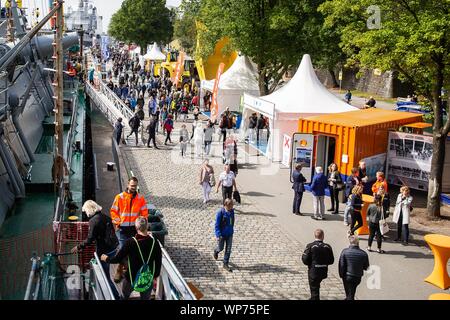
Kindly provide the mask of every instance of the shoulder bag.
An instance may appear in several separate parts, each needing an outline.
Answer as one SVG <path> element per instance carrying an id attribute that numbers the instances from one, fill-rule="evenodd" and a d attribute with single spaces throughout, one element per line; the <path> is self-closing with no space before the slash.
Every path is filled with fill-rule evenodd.
<path id="1" fill-rule="evenodd" d="M 380 221 L 379 222 L 380 231 L 382 235 L 384 235 L 388 233 L 390 231 L 389 226 L 385 218 L 384 211 L 383 207 L 382 209 L 381 207 L 382 216 Z"/>

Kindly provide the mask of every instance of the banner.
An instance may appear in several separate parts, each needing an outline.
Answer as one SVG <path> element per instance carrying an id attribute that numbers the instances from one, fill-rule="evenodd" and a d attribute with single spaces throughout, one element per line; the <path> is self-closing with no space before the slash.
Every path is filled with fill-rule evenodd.
<path id="1" fill-rule="evenodd" d="M 109 47 L 109 37 L 107 36 L 101 36 L 101 47 L 102 59 L 104 60 L 108 60 L 110 56 Z"/>
<path id="2" fill-rule="evenodd" d="M 419 190 L 428 190 L 428 182 L 431 170 L 431 162 L 433 151 L 433 145 L 432 136 L 428 136 L 404 133 L 400 132 L 389 132 L 389 146 L 387 158 L 387 170 L 386 174 L 387 180 L 390 184 L 399 185 L 407 185 L 411 188 Z"/>
<path id="3" fill-rule="evenodd" d="M 179 80 L 182 74 L 184 67 L 185 52 L 180 52 L 177 60 L 175 73 L 173 81 L 175 87 L 179 86 L 178 85 Z"/>
<path id="4" fill-rule="evenodd" d="M 369 179 L 369 181 L 374 180 L 376 180 L 376 172 L 384 172 L 385 165 L 386 159 L 386 153 L 384 153 L 362 159 L 360 160 L 365 162 L 366 166 L 366 174 Z"/>
<path id="5" fill-rule="evenodd" d="M 220 78 L 223 72 L 225 67 L 224 63 L 220 63 L 217 72 L 214 84 L 212 97 L 211 110 L 211 120 L 214 124 L 214 122 L 217 118 L 218 114 L 218 105 L 217 101 L 218 89 Z"/>
<path id="6" fill-rule="evenodd" d="M 290 163 L 291 148 L 291 144 L 292 140 L 291 137 L 285 134 L 284 133 L 283 144 L 283 152 L 282 165 L 289 167 Z"/>

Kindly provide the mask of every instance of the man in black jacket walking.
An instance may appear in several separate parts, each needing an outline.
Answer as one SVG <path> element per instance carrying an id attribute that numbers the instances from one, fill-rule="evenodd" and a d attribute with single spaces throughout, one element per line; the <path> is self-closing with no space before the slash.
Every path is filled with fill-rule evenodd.
<path id="1" fill-rule="evenodd" d="M 159 149 L 156 144 L 156 128 L 158 124 L 157 120 L 155 115 L 154 114 L 150 120 L 149 124 L 147 127 L 147 131 L 149 135 L 149 137 L 147 143 L 147 147 L 151 148 L 150 144 L 151 140 L 153 140 L 153 144 L 155 148 L 155 149 Z"/>
<path id="2" fill-rule="evenodd" d="M 324 233 L 322 229 L 318 229 L 314 231 L 315 241 L 307 245 L 305 250 L 302 256 L 302 260 L 304 264 L 308 266 L 308 278 L 311 292 L 311 296 L 310 300 L 320 300 L 320 285 L 321 281 L 327 278 L 328 266 L 334 263 L 334 257 L 333 252 L 331 246 L 323 242 L 324 237 Z"/>
<path id="3" fill-rule="evenodd" d="M 302 174 L 301 172 L 302 166 L 301 164 L 297 164 L 293 173 L 292 174 L 293 185 L 292 188 L 294 191 L 293 210 L 293 214 L 297 215 L 301 215 L 300 209 L 303 195 L 304 190 L 305 192 L 304 184 L 306 180 Z"/>
<path id="4" fill-rule="evenodd" d="M 346 294 L 346 300 L 354 300 L 355 295 L 357 287 L 360 283 L 365 270 L 369 269 L 369 263 L 368 254 L 364 251 L 359 248 L 359 239 L 353 235 L 349 237 L 350 246 L 342 251 L 339 261 L 339 275 L 343 280 L 344 287 Z"/>

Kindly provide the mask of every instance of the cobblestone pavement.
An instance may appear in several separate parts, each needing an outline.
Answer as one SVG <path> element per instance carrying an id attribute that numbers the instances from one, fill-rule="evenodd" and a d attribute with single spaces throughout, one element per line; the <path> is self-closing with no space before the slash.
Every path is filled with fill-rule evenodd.
<path id="1" fill-rule="evenodd" d="M 187 281 L 197 286 L 204 295 L 204 299 L 309 299 L 310 294 L 307 276 L 307 267 L 300 263 L 304 245 L 287 235 L 271 214 L 261 214 L 254 202 L 256 198 L 246 197 L 246 202 L 236 207 L 236 220 L 230 264 L 233 270 L 232 274 L 222 268 L 223 251 L 219 256 L 219 260 L 215 261 L 212 254 L 215 244 L 214 229 L 215 211 L 221 206 L 221 193 L 211 192 L 213 203 L 204 206 L 202 201 L 201 188 L 198 182 L 201 159 L 180 161 L 179 145 L 161 146 L 161 150 L 150 149 L 142 146 L 134 148 L 134 143 L 128 143 L 122 150 L 129 167 L 140 180 L 141 191 L 163 214 L 169 233 L 165 240 L 166 248 L 175 264 Z M 343 299 L 345 295 L 341 281 L 335 275 L 331 275 L 322 282 L 321 295 L 322 299 Z M 216 179 L 222 168 L 220 160 L 213 163 Z M 181 122 L 177 122 L 172 142 L 178 141 L 177 132 Z M 157 135 L 159 146 L 164 142 L 163 135 Z M 248 192 L 240 186 L 238 177 L 238 187 L 241 193 Z"/>

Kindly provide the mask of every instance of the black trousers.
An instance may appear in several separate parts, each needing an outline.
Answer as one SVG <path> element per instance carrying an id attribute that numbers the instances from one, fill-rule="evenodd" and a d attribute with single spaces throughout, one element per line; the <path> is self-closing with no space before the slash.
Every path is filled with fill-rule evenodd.
<path id="1" fill-rule="evenodd" d="M 334 209 L 334 212 L 338 212 L 339 210 L 339 190 L 336 188 L 331 186 L 329 187 L 331 202 L 331 209 Z"/>
<path id="2" fill-rule="evenodd" d="M 165 142 L 166 144 L 169 140 L 171 144 L 172 143 L 171 136 L 170 138 L 171 131 L 166 131 L 166 138 Z"/>
<path id="3" fill-rule="evenodd" d="M 147 146 L 150 146 L 150 141 L 153 140 L 153 144 L 156 149 L 156 146 L 157 148 L 156 143 L 155 133 L 151 133 L 149 136 L 147 143 Z"/>
<path id="4" fill-rule="evenodd" d="M 302 200 L 303 194 L 303 192 L 298 192 L 294 191 L 293 209 L 293 213 L 300 213 L 300 208 Z"/>
<path id="5" fill-rule="evenodd" d="M 397 228 L 397 239 L 401 239 L 402 237 L 402 228 L 404 232 L 404 237 L 403 241 L 408 242 L 409 240 L 409 226 L 408 224 L 404 224 L 402 223 L 403 219 L 403 215 L 401 211 L 400 213 L 399 220 L 398 219 Z"/>
<path id="6" fill-rule="evenodd" d="M 222 190 L 223 202 L 224 204 L 224 202 L 227 198 L 232 199 L 232 196 L 233 186 L 229 187 L 222 186 Z"/>
<path id="7" fill-rule="evenodd" d="M 351 234 L 354 234 L 355 231 L 363 226 L 363 221 L 362 216 L 360 211 L 351 210 L 351 220 L 352 218 L 350 229 L 351 227 Z M 358 224 L 357 227 L 355 227 L 356 223 Z"/>
<path id="8" fill-rule="evenodd" d="M 346 299 L 344 300 L 354 300 L 355 295 L 357 286 L 359 285 L 361 281 L 361 277 L 344 276 L 343 283 L 346 295 Z"/>
<path id="9" fill-rule="evenodd" d="M 309 277 L 308 277 L 311 294 L 311 296 L 310 300 L 320 300 L 320 286 L 322 279 L 319 278 L 317 279 Z"/>
<path id="10" fill-rule="evenodd" d="M 370 232 L 368 240 L 368 246 L 371 247 L 373 240 L 376 234 L 377 240 L 377 246 L 380 250 L 381 249 L 382 243 L 382 235 L 381 233 L 379 224 L 377 224 L 370 222 L 369 225 L 369 232 Z"/>
<path id="11" fill-rule="evenodd" d="M 138 132 L 139 128 L 134 129 L 134 127 L 131 132 L 127 137 L 127 138 L 130 137 L 134 132 L 136 140 L 136 146 L 138 143 Z"/>

